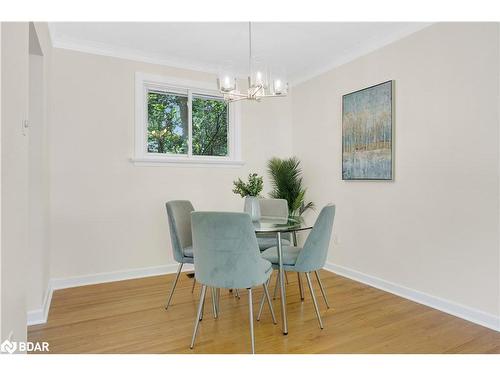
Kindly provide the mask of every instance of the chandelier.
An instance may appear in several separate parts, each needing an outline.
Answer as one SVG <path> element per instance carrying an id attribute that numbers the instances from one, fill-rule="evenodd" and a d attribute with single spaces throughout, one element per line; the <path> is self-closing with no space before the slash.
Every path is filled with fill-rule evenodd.
<path id="1" fill-rule="evenodd" d="M 276 68 L 269 72 L 265 64 L 260 60 L 252 55 L 252 26 L 250 21 L 248 24 L 249 50 L 249 64 L 248 89 L 242 92 L 238 89 L 236 73 L 228 65 L 220 70 L 217 80 L 218 87 L 226 102 L 233 102 L 243 100 L 253 100 L 260 101 L 260 99 L 268 97 L 275 97 L 286 96 L 288 92 L 288 85 L 283 68 Z"/>

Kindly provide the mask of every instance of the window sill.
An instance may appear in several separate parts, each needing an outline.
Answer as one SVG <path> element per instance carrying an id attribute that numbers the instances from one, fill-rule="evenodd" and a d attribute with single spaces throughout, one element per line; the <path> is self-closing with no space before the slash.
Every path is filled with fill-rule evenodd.
<path id="1" fill-rule="evenodd" d="M 173 158 L 153 158 L 143 157 L 141 158 L 131 158 L 130 161 L 136 166 L 174 166 L 197 167 L 238 167 L 244 165 L 244 161 L 240 160 L 233 160 L 203 159 L 205 160 L 195 158 L 191 159 Z"/>

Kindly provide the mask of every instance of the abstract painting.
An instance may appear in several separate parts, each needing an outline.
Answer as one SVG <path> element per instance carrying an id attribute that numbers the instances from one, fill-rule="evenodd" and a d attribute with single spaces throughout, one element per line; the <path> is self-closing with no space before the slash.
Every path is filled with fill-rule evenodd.
<path id="1" fill-rule="evenodd" d="M 342 180 L 392 180 L 393 176 L 393 144 L 392 139 L 393 117 L 393 81 L 389 81 L 360 90 L 343 96 L 342 105 Z"/>

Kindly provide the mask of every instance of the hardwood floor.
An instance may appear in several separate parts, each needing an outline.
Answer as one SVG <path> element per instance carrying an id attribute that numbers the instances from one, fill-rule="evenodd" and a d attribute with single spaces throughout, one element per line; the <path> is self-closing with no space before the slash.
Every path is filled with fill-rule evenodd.
<path id="1" fill-rule="evenodd" d="M 30 341 L 49 341 L 51 353 L 248 353 L 250 349 L 247 296 L 246 291 L 240 291 L 240 301 L 227 291 L 221 291 L 220 318 L 213 320 L 209 295 L 205 308 L 205 317 L 201 323 L 194 350 L 189 350 L 200 286 L 191 294 L 192 281 L 182 274 L 170 309 L 166 312 L 164 306 L 174 275 L 160 276 L 66 289 L 54 292 L 48 323 L 29 327 L 28 336 Z M 273 325 L 267 305 L 260 322 L 255 322 L 256 353 L 500 353 L 500 333 L 334 274 L 323 270 L 321 276 L 333 308 L 327 310 L 316 283 L 314 283 L 325 329 L 319 329 L 310 296 L 305 289 L 305 302 L 300 301 L 297 276 L 290 274 L 287 290 L 289 333 L 286 337 L 281 334 L 279 300 L 273 301 L 279 325 Z M 256 315 L 262 292 L 260 287 L 254 294 L 254 310 Z"/>

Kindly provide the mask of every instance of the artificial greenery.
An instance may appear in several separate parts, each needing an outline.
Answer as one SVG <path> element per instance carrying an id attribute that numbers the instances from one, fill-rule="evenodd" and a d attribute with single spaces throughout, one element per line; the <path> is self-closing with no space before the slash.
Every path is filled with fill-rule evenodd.
<path id="1" fill-rule="evenodd" d="M 295 156 L 287 159 L 272 158 L 272 159 L 268 161 L 268 171 L 271 177 L 273 189 L 269 194 L 271 198 L 280 199 L 286 199 L 288 203 L 289 213 L 291 215 L 301 215 L 308 209 L 314 209 L 314 203 L 312 202 L 305 203 L 306 188 L 303 187 L 302 171 L 300 167 L 300 162 Z"/>
<path id="2" fill-rule="evenodd" d="M 250 196 L 255 197 L 259 196 L 263 189 L 263 178 L 256 173 L 250 173 L 248 177 L 248 183 L 243 182 L 240 177 L 238 180 L 233 181 L 234 186 L 233 191 L 235 194 L 239 194 L 242 197 Z"/>

